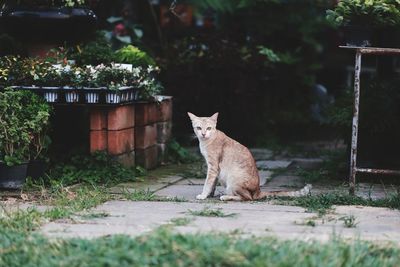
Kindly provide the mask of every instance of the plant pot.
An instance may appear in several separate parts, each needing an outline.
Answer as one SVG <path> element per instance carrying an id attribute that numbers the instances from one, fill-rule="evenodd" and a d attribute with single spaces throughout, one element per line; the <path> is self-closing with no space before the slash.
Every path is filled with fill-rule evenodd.
<path id="1" fill-rule="evenodd" d="M 8 34 L 23 40 L 44 40 L 53 41 L 78 40 L 86 37 L 91 33 L 95 31 L 97 26 L 97 18 L 93 11 L 89 9 L 80 7 L 75 8 L 63 7 L 51 7 L 29 6 L 19 6 L 12 3 L 14 1 L 5 1 L 0 13 L 0 23 Z"/>
<path id="2" fill-rule="evenodd" d="M 106 95 L 106 103 L 111 104 L 120 103 L 121 101 L 121 93 L 117 91 L 115 92 L 107 92 Z"/>
<path id="3" fill-rule="evenodd" d="M 68 103 L 75 103 L 79 102 L 79 94 L 76 89 L 77 88 L 66 87 L 62 87 L 66 90 L 65 93 L 65 101 Z"/>
<path id="4" fill-rule="evenodd" d="M 91 104 L 99 103 L 100 93 L 101 88 L 84 88 L 85 92 L 85 102 Z"/>
<path id="5" fill-rule="evenodd" d="M 344 26 L 342 29 L 344 36 L 344 42 L 346 46 L 359 47 L 368 47 L 372 46 L 373 29 L 361 26 Z"/>
<path id="6" fill-rule="evenodd" d="M 46 162 L 42 160 L 31 160 L 28 165 L 27 170 L 27 176 L 31 177 L 34 181 L 35 180 L 41 177 L 44 177 L 47 166 Z"/>
<path id="7" fill-rule="evenodd" d="M 18 189 L 22 187 L 25 181 L 27 175 L 27 171 L 28 163 L 24 163 L 17 165 L 12 166 L 8 166 L 4 163 L 0 162 L 0 188 Z"/>
<path id="8" fill-rule="evenodd" d="M 50 103 L 53 103 L 58 102 L 59 97 L 58 96 L 58 92 L 59 88 L 57 87 L 42 87 L 42 88 L 44 91 L 43 95 L 46 101 Z"/>

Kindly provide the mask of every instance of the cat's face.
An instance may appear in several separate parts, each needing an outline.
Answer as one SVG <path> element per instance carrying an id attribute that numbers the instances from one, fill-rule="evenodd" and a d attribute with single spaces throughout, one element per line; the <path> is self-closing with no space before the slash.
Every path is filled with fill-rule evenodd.
<path id="1" fill-rule="evenodd" d="M 216 113 L 210 117 L 198 117 L 193 114 L 189 112 L 188 113 L 188 114 L 192 122 L 192 127 L 193 125 L 194 132 L 198 138 L 198 139 L 202 141 L 207 140 L 211 137 L 216 133 L 216 127 L 218 115 L 218 113 Z"/>

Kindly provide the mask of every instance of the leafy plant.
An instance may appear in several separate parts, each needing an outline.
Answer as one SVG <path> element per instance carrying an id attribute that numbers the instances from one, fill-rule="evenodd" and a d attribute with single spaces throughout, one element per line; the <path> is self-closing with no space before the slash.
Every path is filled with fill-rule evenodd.
<path id="1" fill-rule="evenodd" d="M 188 213 L 191 215 L 195 216 L 212 217 L 233 217 L 237 214 L 235 213 L 231 213 L 227 214 L 223 212 L 221 208 L 213 209 L 210 207 L 206 206 L 201 210 L 195 210 L 197 211 L 192 210 L 188 210 Z"/>
<path id="2" fill-rule="evenodd" d="M 355 228 L 357 226 L 358 222 L 356 222 L 356 217 L 353 215 L 347 215 L 349 216 L 344 216 L 338 219 L 341 220 L 342 220 L 345 227 L 350 228 Z"/>
<path id="3" fill-rule="evenodd" d="M 130 78 L 129 76 L 131 75 L 127 70 L 110 67 L 103 66 L 100 66 L 96 67 L 97 74 L 96 75 L 95 84 L 100 87 L 102 86 L 106 86 L 110 89 L 115 89 L 116 91 L 119 87 L 128 85 L 128 82 Z"/>
<path id="4" fill-rule="evenodd" d="M 136 47 L 131 45 L 129 45 L 120 49 L 115 52 L 115 59 L 117 62 L 124 63 L 132 64 L 134 67 L 139 66 L 146 67 L 150 65 L 155 66 L 155 62 L 146 52 L 142 51 Z"/>
<path id="5" fill-rule="evenodd" d="M 49 125 L 50 107 L 40 97 L 29 91 L 18 91 L 7 88 L 0 92 L 0 150 L 1 160 L 5 162 L 9 166 L 20 163 L 29 159 L 32 146 L 38 148 L 36 152 L 40 154 L 41 150 L 39 147 L 43 144 L 35 143 L 34 139 L 43 133 L 43 130 Z"/>
<path id="6" fill-rule="evenodd" d="M 85 44 L 76 46 L 75 52 L 71 53 L 71 59 L 76 60 L 76 64 L 80 66 L 91 65 L 96 65 L 103 64 L 107 65 L 115 60 L 115 55 L 108 41 L 99 33 L 97 36 L 96 40 L 89 42 Z"/>
<path id="7" fill-rule="evenodd" d="M 50 169 L 49 176 L 52 180 L 57 181 L 63 185 L 68 185 L 77 183 L 100 184 L 104 184 L 109 185 L 124 181 L 131 181 L 135 180 L 135 172 L 133 169 L 125 167 L 113 159 L 107 153 L 99 151 L 90 155 L 80 155 L 72 156 L 69 160 L 57 164 Z"/>
<path id="8" fill-rule="evenodd" d="M 183 147 L 175 140 L 171 140 L 168 144 L 168 152 L 169 160 L 173 162 L 188 163 L 193 162 L 196 158 L 196 157 Z"/>
<path id="9" fill-rule="evenodd" d="M 400 2 L 395 0 L 341 0 L 333 10 L 327 10 L 326 14 L 327 14 L 326 18 L 335 25 L 339 26 L 354 25 L 366 27 L 366 26 L 381 27 L 393 26 L 400 25 Z"/>

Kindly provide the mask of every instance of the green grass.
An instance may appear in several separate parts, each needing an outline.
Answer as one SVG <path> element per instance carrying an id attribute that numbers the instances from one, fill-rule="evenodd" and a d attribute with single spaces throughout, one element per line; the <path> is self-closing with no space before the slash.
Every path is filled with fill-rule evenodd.
<path id="1" fill-rule="evenodd" d="M 206 206 L 201 210 L 188 210 L 188 213 L 191 215 L 195 216 L 212 217 L 233 217 L 237 214 L 236 213 L 232 213 L 226 214 L 223 212 L 221 208 L 213 209 L 210 207 Z"/>
<path id="2" fill-rule="evenodd" d="M 271 238 L 250 238 L 246 239 L 234 238 L 230 235 L 224 234 L 208 234 L 186 235 L 176 234 L 164 228 L 150 234 L 134 238 L 119 235 L 87 240 L 81 239 L 68 239 L 64 240 L 56 239 L 49 240 L 39 235 L 25 235 L 0 227 L 0 266 L 12 267 L 17 266 L 109 266 L 219 266 L 359 266 L 367 267 L 397 266 L 400 261 L 400 249 L 395 246 L 382 246 L 367 242 L 360 241 L 344 242 L 337 237 L 325 243 L 313 242 L 305 242 L 297 240 L 281 241 Z"/>
<path id="3" fill-rule="evenodd" d="M 134 190 L 133 192 L 125 191 L 123 194 L 124 198 L 131 201 L 152 201 L 156 200 L 156 196 L 152 190 L 151 192 L 148 188 L 147 190 Z"/>
<path id="4" fill-rule="evenodd" d="M 328 193 L 324 194 L 315 195 L 292 198 L 283 197 L 273 198 L 278 200 L 278 204 L 292 205 L 296 206 L 300 206 L 306 208 L 310 212 L 316 212 L 322 215 L 326 213 L 331 209 L 333 205 L 356 205 L 378 207 L 385 207 L 393 209 L 400 209 L 400 194 L 395 194 L 383 199 L 374 200 L 370 199 L 366 199 L 356 196 L 352 196 L 348 194 L 344 193 Z"/>

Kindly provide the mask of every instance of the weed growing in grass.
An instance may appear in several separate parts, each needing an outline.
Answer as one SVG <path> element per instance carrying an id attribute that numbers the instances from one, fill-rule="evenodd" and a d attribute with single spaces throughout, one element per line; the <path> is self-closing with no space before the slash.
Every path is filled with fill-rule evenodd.
<path id="1" fill-rule="evenodd" d="M 343 193 L 328 193 L 326 194 L 314 195 L 298 197 L 294 198 L 282 197 L 268 198 L 271 199 L 277 199 L 279 204 L 299 206 L 304 207 L 309 212 L 317 212 L 321 216 L 325 214 L 330 210 L 333 205 L 358 205 L 365 206 L 382 207 L 386 207 L 394 209 L 400 209 L 400 194 L 395 194 L 383 199 L 375 200 L 369 199 L 365 199 L 361 197 L 348 195 Z"/>
<path id="2" fill-rule="evenodd" d="M 123 194 L 124 198 L 128 200 L 135 201 L 152 201 L 156 200 L 156 196 L 152 190 L 151 192 L 148 188 L 147 190 L 135 190 L 132 192 L 125 191 Z"/>
<path id="3" fill-rule="evenodd" d="M 81 215 L 80 217 L 83 219 L 87 220 L 101 218 L 105 218 L 110 216 L 110 214 L 105 212 L 92 212 L 90 213 Z"/>
<path id="4" fill-rule="evenodd" d="M 171 222 L 174 226 L 183 226 L 187 225 L 192 221 L 194 220 L 191 218 L 186 217 L 182 217 L 180 218 L 175 218 L 171 219 L 170 223 Z"/>
<path id="5" fill-rule="evenodd" d="M 33 208 L 29 208 L 26 210 L 19 210 L 12 212 L 8 212 L 4 207 L 0 207 L 3 209 L 0 212 L 0 229 L 6 229 L 12 231 L 17 231 L 21 233 L 25 233 L 30 232 L 37 229 L 40 225 L 43 219 L 42 215 L 37 209 Z M 1 259 L 1 252 L 0 257 Z"/>
<path id="6" fill-rule="evenodd" d="M 237 215 L 236 213 L 232 213 L 226 214 L 223 212 L 221 208 L 213 209 L 210 207 L 206 206 L 201 210 L 195 211 L 191 210 L 187 210 L 190 215 L 196 216 L 213 217 L 233 217 Z"/>
<path id="7" fill-rule="evenodd" d="M 341 220 L 342 220 L 345 227 L 350 228 L 355 228 L 357 226 L 358 222 L 356 222 L 356 217 L 353 215 L 347 215 L 349 216 L 344 216 L 338 219 Z"/>

